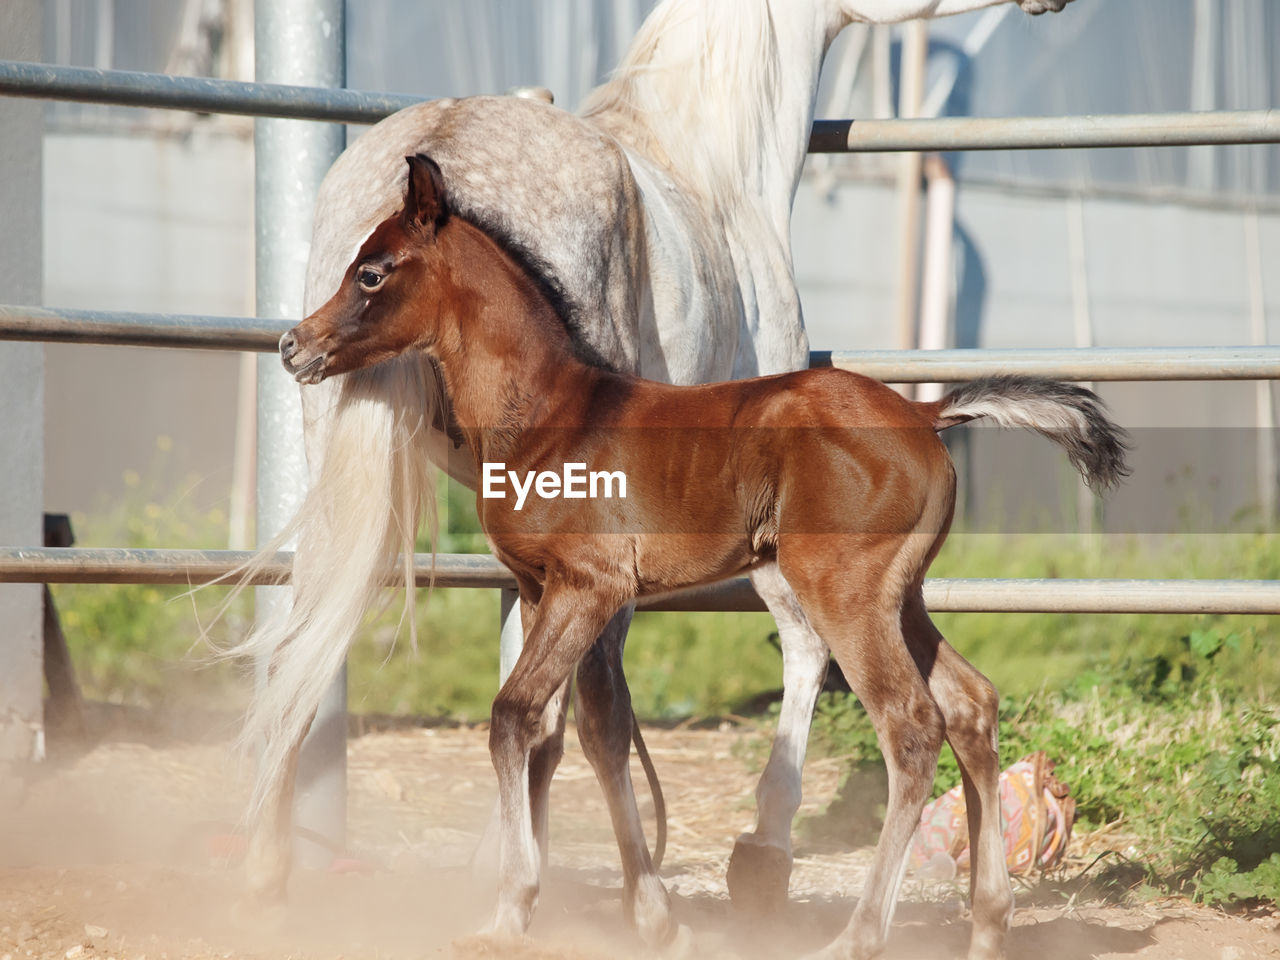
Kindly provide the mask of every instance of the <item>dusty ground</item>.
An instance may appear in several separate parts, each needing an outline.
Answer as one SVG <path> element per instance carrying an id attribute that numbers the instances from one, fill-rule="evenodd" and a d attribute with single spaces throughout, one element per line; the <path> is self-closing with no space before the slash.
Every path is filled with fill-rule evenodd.
<path id="1" fill-rule="evenodd" d="M 529 939 L 501 944 L 466 939 L 484 919 L 490 896 L 466 866 L 495 795 L 484 729 L 408 729 L 360 736 L 350 746 L 351 861 L 295 875 L 288 910 L 268 921 L 237 922 L 240 873 L 225 857 L 246 785 L 222 738 L 226 722 L 208 725 L 196 742 L 126 723 L 91 749 L 50 761 L 25 778 L 10 776 L 0 785 L 0 960 L 200 960 L 230 958 L 490 956 L 532 958 L 606 958 L 644 955 L 622 922 L 618 901 L 619 873 L 608 820 L 590 769 L 572 741 L 553 790 L 552 865 Z M 717 730 L 649 730 L 646 735 L 667 791 L 671 832 L 664 877 L 692 937 L 684 955 L 728 959 L 796 956 L 832 938 L 848 918 L 869 852 L 802 851 L 792 882 L 792 904 L 771 922 L 737 916 L 727 902 L 722 878 L 734 836 L 751 823 L 752 760 L 763 755 L 753 730 L 725 726 Z M 1109 958 L 1241 960 L 1280 956 L 1277 916 L 1229 916 L 1176 902 L 1129 909 L 1066 901 L 1056 906 L 1022 906 L 1016 917 L 1009 956 L 1055 960 Z M 907 884 L 887 956 L 930 960 L 963 956 L 968 933 L 958 887 Z M 818 762 L 808 771 L 806 808 L 815 810 L 832 797 L 840 770 L 838 762 Z"/>

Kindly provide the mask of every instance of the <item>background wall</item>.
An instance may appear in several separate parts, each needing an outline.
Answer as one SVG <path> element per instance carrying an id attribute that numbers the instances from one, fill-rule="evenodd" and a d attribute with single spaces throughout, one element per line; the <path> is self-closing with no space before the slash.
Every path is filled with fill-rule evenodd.
<path id="1" fill-rule="evenodd" d="M 46 302 L 61 307 L 242 316 L 253 315 L 253 178 L 251 142 L 235 130 L 201 124 L 188 136 L 51 131 L 45 139 Z M 58 344 L 45 345 L 48 373 L 45 419 L 47 432 L 45 497 L 51 511 L 93 510 L 136 489 L 135 476 L 144 477 L 150 493 L 167 496 L 179 487 L 204 505 L 226 499 L 232 481 L 240 358 L 236 353 Z"/>

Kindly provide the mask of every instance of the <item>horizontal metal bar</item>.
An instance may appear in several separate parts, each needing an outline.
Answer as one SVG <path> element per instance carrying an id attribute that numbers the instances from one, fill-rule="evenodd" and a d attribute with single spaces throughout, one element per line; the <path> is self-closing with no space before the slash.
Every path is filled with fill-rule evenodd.
<path id="1" fill-rule="evenodd" d="M 160 347 L 172 347 L 270 352 L 275 350 L 281 334 L 290 326 L 290 321 L 257 318 L 153 314 L 48 308 L 16 305 L 0 305 L 0 340 L 34 341 Z"/>
<path id="2" fill-rule="evenodd" d="M 1074 381 L 1254 380 L 1280 379 L 1280 346 L 1209 346 L 1205 347 L 977 349 L 845 351 L 813 351 L 810 356 L 811 366 L 838 366 L 886 382 L 956 382 L 981 377 L 1013 373 Z"/>
<path id="3" fill-rule="evenodd" d="M 812 125 L 809 153 L 1031 149 L 1269 143 L 1280 142 L 1280 112 L 1272 110 L 1086 116 L 983 118 L 958 117 L 910 120 L 821 120 Z M 337 89 L 255 83 L 0 60 L 0 95 L 31 97 L 126 106 L 371 124 L 399 109 L 422 101 L 421 97 Z"/>
<path id="4" fill-rule="evenodd" d="M 928 351 L 812 351 L 811 366 L 836 366 L 889 382 L 953 382 L 1012 372 L 1067 380 L 1124 381 L 1280 379 L 1280 346 L 1213 346 L 1170 348 L 958 349 Z M 289 321 L 237 317 L 181 316 L 0 305 L 0 340 L 15 340 L 273 352 Z"/>
<path id="5" fill-rule="evenodd" d="M 421 102 L 424 97 L 363 92 L 344 89 L 257 83 L 11 61 L 0 61 L 0 95 L 139 107 L 350 123 L 373 123 L 402 108 Z"/>
<path id="6" fill-rule="evenodd" d="M 167 585 L 190 585 L 207 584 L 226 579 L 228 583 L 238 582 L 239 573 L 256 554 L 246 551 L 218 550 L 98 548 L 23 548 L 1 547 L 0 552 L 0 582 L 95 583 L 143 583 Z M 436 554 L 434 566 L 430 553 L 415 556 L 415 575 L 418 585 L 434 584 L 444 587 L 515 587 L 514 577 L 496 558 L 486 554 Z M 245 583 L 256 586 L 288 582 L 294 553 L 279 552 Z"/>
<path id="7" fill-rule="evenodd" d="M 1041 579 L 938 579 L 926 580 L 924 590 L 926 605 L 933 611 L 944 612 L 1128 613 L 1169 614 L 1274 614 L 1280 611 L 1280 580 L 1239 580 Z"/>
<path id="8" fill-rule="evenodd" d="M 1280 581 L 1212 580 L 958 579 L 936 578 L 925 582 L 925 600 L 930 609 L 939 612 L 1146 613 L 1192 614 L 1207 613 L 1280 614 Z M 152 550 L 47 548 L 0 548 L 0 582 L 83 583 L 134 583 L 198 585 L 225 579 L 231 583 L 252 554 L 240 551 Z M 456 554 L 415 555 L 415 580 L 419 586 L 492 588 L 515 587 L 514 576 L 492 556 Z M 639 608 L 658 611 L 764 611 L 764 604 L 744 578 L 643 600 Z M 279 552 L 250 583 L 280 583 L 288 580 L 292 554 Z"/>
<path id="9" fill-rule="evenodd" d="M 986 118 L 958 117 L 902 120 L 830 120 L 814 122 L 809 145 L 810 153 L 921 151 L 945 152 L 967 150 L 1093 148 L 1280 143 L 1280 110 L 1254 110 L 1248 111 L 1196 112 L 1078 116 Z"/>

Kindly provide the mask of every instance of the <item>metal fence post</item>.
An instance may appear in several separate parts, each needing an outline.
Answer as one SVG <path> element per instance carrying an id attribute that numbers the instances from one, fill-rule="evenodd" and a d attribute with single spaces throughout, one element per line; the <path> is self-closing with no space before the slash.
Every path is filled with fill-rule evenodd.
<path id="1" fill-rule="evenodd" d="M 500 666 L 499 683 L 503 684 L 510 675 L 523 648 L 523 631 L 519 605 L 519 590 L 505 588 L 500 591 Z"/>
<path id="2" fill-rule="evenodd" d="M 4 475 L 0 485 L 0 544 L 42 543 L 44 352 L 41 344 L 11 344 L 0 349 L 0 459 Z M 0 102 L 0 225 L 0 297 L 37 304 L 42 296 L 41 164 L 44 120 L 41 103 Z M 9 761 L 41 760 L 44 750 L 42 648 L 42 588 L 36 584 L 0 586 L 0 787 Z M 41 4 L 36 0 L 17 0 L 0 6 L 0 57 L 36 57 L 41 55 Z"/>
<path id="3" fill-rule="evenodd" d="M 299 120 L 259 119 L 255 123 L 256 303 L 260 318 L 301 318 L 303 293 L 315 197 L 322 178 L 345 144 L 344 128 Z M 345 29 L 343 0 L 277 0 L 257 4 L 255 26 L 256 77 L 257 81 L 339 87 L 345 86 Z M 260 545 L 277 533 L 292 518 L 303 498 L 307 478 L 298 391 L 273 354 L 258 358 L 258 433 L 257 534 Z M 295 818 L 298 825 L 320 834 L 337 850 L 345 846 L 346 796 L 346 676 L 344 670 L 322 703 L 300 758 Z M 287 616 L 291 598 L 288 588 L 257 588 L 257 617 Z M 299 858 L 307 864 L 325 863 L 333 854 L 317 845 L 298 843 Z"/>

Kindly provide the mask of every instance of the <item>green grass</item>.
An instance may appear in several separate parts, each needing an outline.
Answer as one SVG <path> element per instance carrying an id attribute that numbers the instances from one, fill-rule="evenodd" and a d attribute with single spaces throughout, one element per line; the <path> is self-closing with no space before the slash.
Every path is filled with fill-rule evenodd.
<path id="1" fill-rule="evenodd" d="M 136 585 L 65 584 L 50 586 L 82 691 L 89 697 L 107 702 L 149 706 L 177 703 L 193 693 L 214 701 L 236 693 L 236 671 L 230 664 L 212 663 L 200 640 L 205 625 L 213 642 L 224 645 L 244 631 L 252 611 L 247 597 L 234 605 L 221 620 L 214 621 L 230 590 L 213 587 L 190 594 L 186 588 Z M 214 549 L 226 546 L 227 516 L 222 506 L 199 502 L 197 480 L 189 478 L 168 494 L 151 488 L 136 471 L 123 475 L 129 495 L 120 503 L 105 506 L 91 515 L 72 515 L 77 547 L 175 548 Z"/>
<path id="2" fill-rule="evenodd" d="M 992 679 L 1003 695 L 1020 696 L 1068 683 L 1092 671 L 1107 670 L 1137 655 L 1152 656 L 1193 631 L 1213 630 L 1240 636 L 1246 656 L 1231 661 L 1229 678 L 1272 690 L 1280 680 L 1280 631 L 1272 618 L 1238 615 L 1144 615 L 959 613 L 933 615 L 948 641 Z M 1280 579 L 1280 538 L 1266 533 L 1238 533 L 1147 536 L 1119 536 L 952 534 L 929 573 L 941 577 Z"/>

